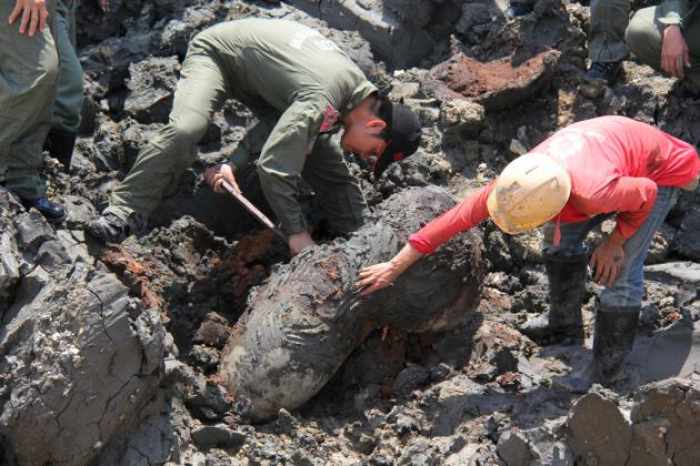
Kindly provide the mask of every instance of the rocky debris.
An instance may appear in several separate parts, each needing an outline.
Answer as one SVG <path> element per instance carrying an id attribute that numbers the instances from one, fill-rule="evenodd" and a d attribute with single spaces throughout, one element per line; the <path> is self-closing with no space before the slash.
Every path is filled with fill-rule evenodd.
<path id="1" fill-rule="evenodd" d="M 514 383 L 513 376 L 518 370 L 518 354 L 532 355 L 535 346 L 529 339 L 510 327 L 499 323 L 485 321 L 474 335 L 474 342 L 471 353 L 471 358 L 468 368 L 469 375 L 477 381 L 491 381 L 504 374 L 505 378 L 501 379 L 501 384 L 510 385 Z"/>
<path id="2" fill-rule="evenodd" d="M 645 276 L 655 280 L 679 284 L 690 287 L 697 287 L 700 283 L 700 264 L 692 262 L 666 262 L 668 263 L 647 266 L 644 268 Z"/>
<path id="3" fill-rule="evenodd" d="M 397 253 L 408 237 L 419 225 L 451 206 L 454 202 L 446 192 L 433 188 L 403 190 L 382 204 L 377 222 L 361 228 L 346 242 L 340 241 L 307 251 L 276 271 L 249 301 L 246 315 L 238 322 L 224 351 L 220 374 L 238 401 L 250 405 L 247 415 L 256 420 L 268 418 L 281 408 L 296 409 L 319 391 L 374 326 L 388 325 L 405 331 L 418 332 L 443 330 L 458 324 L 477 304 L 482 274 L 480 240 L 474 234 L 464 235 L 451 241 L 449 245 L 414 266 L 392 286 L 363 300 L 353 295 L 352 288 L 360 267 L 387 259 Z"/>
<path id="4" fill-rule="evenodd" d="M 15 214 L 23 210 L 12 197 L 2 192 L 0 216 L 7 248 L 3 250 L 6 277 L 3 282 L 17 287 L 4 292 L 12 294 L 12 300 L 3 310 L 0 331 L 0 372 L 2 379 L 0 394 L 0 458 L 3 464 L 30 465 L 50 463 L 58 465 L 86 464 L 94 460 L 113 438 L 136 427 L 142 419 L 142 413 L 156 394 L 161 374 L 165 332 L 156 310 L 146 308 L 128 296 L 128 289 L 113 275 L 86 262 L 90 255 L 85 246 L 56 233 L 37 211 Z M 22 256 L 9 256 L 21 248 Z"/>
<path id="5" fill-rule="evenodd" d="M 371 44 L 378 58 L 384 60 L 392 67 L 401 68 L 418 64 L 424 59 L 433 53 L 434 49 L 446 40 L 451 31 L 455 22 L 460 16 L 460 2 L 449 0 L 445 1 L 389 0 L 334 0 L 319 2 L 312 0 L 291 0 L 289 3 L 325 21 L 333 28 L 357 31 Z"/>
<path id="6" fill-rule="evenodd" d="M 697 463 L 700 454 L 695 446 L 698 440 L 697 425 L 697 407 L 700 395 L 697 378 L 679 379 L 675 378 L 642 386 L 635 394 L 629 418 L 624 415 L 613 396 L 608 394 L 590 393 L 581 398 L 573 408 L 568 427 L 572 446 L 577 456 L 577 464 L 617 465 L 622 464 L 670 464 L 689 465 Z"/>
<path id="7" fill-rule="evenodd" d="M 547 51 L 538 54 L 521 63 L 515 62 L 515 56 L 484 63 L 462 54 L 453 55 L 449 60 L 434 67 L 431 72 L 431 79 L 423 83 L 424 90 L 442 101 L 471 98 L 488 110 L 497 110 L 515 105 L 531 97 L 549 84 L 556 69 L 559 56 L 558 51 Z"/>

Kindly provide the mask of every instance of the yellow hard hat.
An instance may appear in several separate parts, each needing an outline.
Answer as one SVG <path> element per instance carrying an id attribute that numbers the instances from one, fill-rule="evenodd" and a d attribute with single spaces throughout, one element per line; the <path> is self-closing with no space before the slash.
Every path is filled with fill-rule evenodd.
<path id="1" fill-rule="evenodd" d="M 527 153 L 508 164 L 496 181 L 487 201 L 487 206 L 490 216 L 499 228 L 509 234 L 517 234 L 538 227 L 559 214 L 569 199 L 571 188 L 570 177 L 563 167 L 550 157 L 540 153 Z"/>

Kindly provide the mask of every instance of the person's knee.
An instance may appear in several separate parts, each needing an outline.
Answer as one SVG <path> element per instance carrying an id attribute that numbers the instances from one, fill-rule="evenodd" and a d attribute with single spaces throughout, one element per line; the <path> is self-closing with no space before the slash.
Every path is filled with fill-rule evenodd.
<path id="1" fill-rule="evenodd" d="M 173 140 L 175 144 L 182 147 L 193 146 L 197 144 L 203 137 L 206 132 L 208 126 L 208 122 L 205 118 L 193 117 L 188 117 L 186 118 L 179 118 L 175 120 L 171 120 L 168 126 L 173 135 Z"/>

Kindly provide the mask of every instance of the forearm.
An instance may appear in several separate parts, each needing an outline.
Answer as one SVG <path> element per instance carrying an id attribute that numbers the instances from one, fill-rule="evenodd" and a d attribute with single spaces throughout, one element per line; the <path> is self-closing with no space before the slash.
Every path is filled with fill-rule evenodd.
<path id="1" fill-rule="evenodd" d="M 422 254 L 412 247 L 410 243 L 407 243 L 398 254 L 393 257 L 390 261 L 392 265 L 392 270 L 395 272 L 396 276 L 400 275 L 412 265 L 423 257 L 423 254 Z"/>
<path id="2" fill-rule="evenodd" d="M 607 241 L 612 244 L 616 245 L 623 246 L 626 240 L 626 239 L 620 232 L 617 228 L 613 230 L 613 231 L 608 237 Z"/>

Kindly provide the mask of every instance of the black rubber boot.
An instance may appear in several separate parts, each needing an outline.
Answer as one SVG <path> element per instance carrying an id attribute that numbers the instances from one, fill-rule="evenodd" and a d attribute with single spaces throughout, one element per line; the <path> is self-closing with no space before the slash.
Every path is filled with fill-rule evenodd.
<path id="1" fill-rule="evenodd" d="M 49 221 L 55 223 L 61 222 L 65 217 L 65 211 L 62 205 L 52 202 L 46 196 L 39 197 L 30 199 L 24 198 L 21 199 L 26 208 L 35 208 Z"/>
<path id="2" fill-rule="evenodd" d="M 545 252 L 544 256 L 546 269 L 549 281 L 549 312 L 529 320 L 520 328 L 521 332 L 533 339 L 550 343 L 560 343 L 568 340 L 573 343 L 583 342 L 584 336 L 581 306 L 585 295 L 585 287 L 589 257 L 588 251 L 577 254 L 564 254 L 560 252 Z"/>
<path id="3" fill-rule="evenodd" d="M 609 387 L 620 379 L 625 359 L 632 349 L 638 325 L 641 306 L 612 307 L 600 306 L 596 316 L 593 350 L 594 359 L 593 364 L 593 381 Z"/>
<path id="4" fill-rule="evenodd" d="M 71 162 L 77 134 L 76 133 L 56 128 L 52 128 L 49 132 L 44 147 L 51 155 L 62 163 L 64 167 L 64 172 L 69 173 Z"/>
<path id="5" fill-rule="evenodd" d="M 614 84 L 622 72 L 622 61 L 616 62 L 593 62 L 587 71 L 584 76 L 585 80 L 591 82 L 598 81 L 608 85 Z"/>

